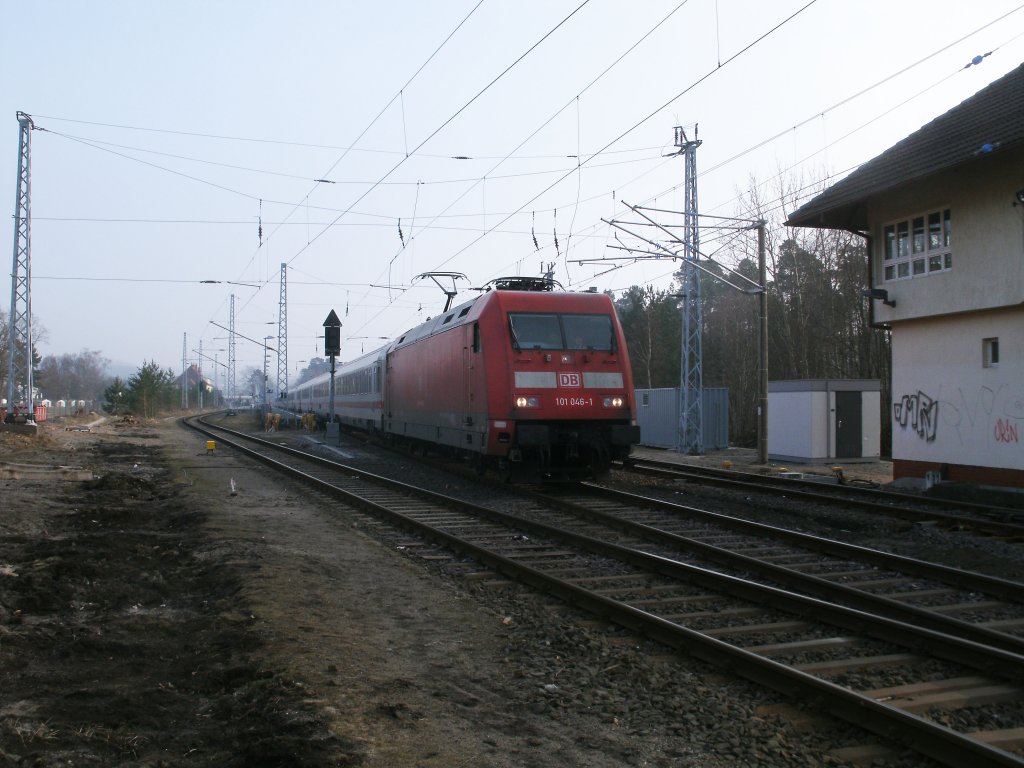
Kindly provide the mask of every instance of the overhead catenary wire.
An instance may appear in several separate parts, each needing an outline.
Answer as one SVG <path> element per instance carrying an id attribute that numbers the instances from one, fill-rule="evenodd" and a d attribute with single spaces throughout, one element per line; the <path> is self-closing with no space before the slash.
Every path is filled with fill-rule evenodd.
<path id="1" fill-rule="evenodd" d="M 424 146 L 515 67 L 578 13 L 591 0 L 583 0 L 583 2 L 549 30 L 464 104 L 446 119 L 415 147 L 413 154 Z M 347 208 L 339 214 L 335 221 L 347 214 L 351 208 L 367 197 L 379 184 L 385 180 L 406 161 L 404 157 Z M 308 248 L 309 243 L 290 258 L 289 264 L 296 259 Z M 329 228 L 324 228 L 313 240 L 317 239 Z"/>
<path id="2" fill-rule="evenodd" d="M 484 1 L 480 0 L 478 2 L 413 74 L 399 92 L 400 95 L 436 56 L 441 49 L 445 47 L 452 38 L 464 25 Z M 358 136 L 351 146 L 357 144 L 388 109 L 397 97 L 393 97 L 369 123 Z M 341 155 L 320 178 L 326 178 L 335 167 L 345 158 L 349 150 L 345 150 Z M 302 204 L 295 205 L 284 221 L 287 221 Z M 305 247 L 309 247 L 312 241 L 320 237 L 325 230 L 322 230 L 314 239 L 308 239 Z M 251 296 L 242 306 L 242 311 L 255 298 Z M 280 228 L 278 227 L 271 233 L 271 237 Z M 314 190 L 319 182 L 315 182 Z M 306 195 L 307 200 L 310 193 Z M 262 249 L 262 238 L 260 245 Z M 249 264 L 253 261 L 251 257 Z M 208 322 L 213 323 L 212 319 Z"/>
<path id="3" fill-rule="evenodd" d="M 991 50 L 983 56 L 976 56 L 967 65 L 960 67 L 895 105 L 880 113 L 807 155 L 760 183 L 758 187 L 764 187 L 782 177 L 782 175 L 804 164 L 813 157 L 821 153 L 944 83 L 967 68 L 980 64 L 981 60 L 992 54 Z M 1009 15 L 1021 10 L 1024 6 L 1019 6 L 1012 11 L 978 28 L 971 33 L 918 60 L 915 64 L 910 65 L 843 100 L 830 108 L 826 112 L 839 107 L 877 87 L 908 71 L 918 64 L 930 59 L 939 53 L 1004 19 Z M 826 175 L 820 182 L 807 185 L 804 190 L 812 190 L 805 195 L 795 197 L 799 201 L 817 193 L 825 181 L 839 179 L 858 167 L 860 162 L 845 169 Z M 787 130 L 769 139 L 763 141 L 702 172 L 699 177 L 714 172 L 730 162 L 788 133 L 791 129 Z M 676 185 L 648 198 L 648 201 L 662 195 L 667 195 L 678 189 L 680 185 Z M 780 201 L 778 206 L 767 209 L 770 213 L 781 209 L 784 202 Z M 820 116 L 816 115 L 797 125 L 805 125 Z M 724 202 L 718 207 L 737 202 L 738 197 Z M 1010 39 L 1012 41 L 1024 35 L 1022 32 Z M 998 50 L 999 46 L 992 50 Z"/>
<path id="4" fill-rule="evenodd" d="M 683 0 L 608 65 L 568 102 L 546 119 L 526 137 L 518 143 L 513 150 L 488 170 L 484 176 L 491 176 L 505 162 L 516 153 L 574 103 L 578 106 L 578 98 L 588 91 L 648 39 L 683 7 L 689 0 Z M 444 214 L 471 192 L 474 187 L 470 186 L 441 212 Z M 596 153 L 588 155 L 587 162 L 608 150 L 608 146 Z M 577 146 L 577 164 L 575 170 L 579 170 L 581 162 L 579 150 Z M 561 175 L 559 182 L 568 176 L 573 169 Z M 521 207 L 507 217 L 522 211 Z M 440 217 L 435 216 L 430 223 Z M 557 210 L 557 206 L 551 210 Z"/>
<path id="5" fill-rule="evenodd" d="M 857 96 L 863 95 L 863 94 L 868 89 L 862 89 L 862 90 L 842 102 L 840 103 L 846 103 L 848 100 Z M 838 173 L 830 174 L 829 178 L 835 178 L 840 177 L 846 172 L 850 169 L 847 169 L 847 171 L 839 172 Z M 889 77 L 875 84 L 875 86 L 883 82 L 886 82 L 892 78 L 890 77 Z M 499 222 L 499 224 L 495 226 L 493 226 L 487 231 L 494 231 L 496 227 L 496 226 L 500 226 L 501 222 Z M 510 215 L 513 215 L 519 212 L 524 208 L 521 207 L 515 211 Z M 905 68 L 902 70 L 900 70 L 900 74 L 901 73 L 907 70 L 909 68 Z M 820 113 L 819 115 L 815 115 L 815 119 L 816 118 L 820 116 Z M 820 179 L 818 185 L 820 189 Z M 886 111 L 883 115 L 888 113 L 888 111 Z M 559 207 L 557 205 L 553 207 L 555 208 Z M 813 195 L 813 191 L 809 193 Z M 830 142 L 829 145 L 830 145 L 834 142 Z M 577 233 L 573 232 L 574 236 Z M 991 23 L 988 25 L 984 25 L 988 27 Z M 840 139 L 835 140 L 838 141 L 842 139 Z M 944 80 L 946 79 L 948 78 L 944 78 Z M 779 135 L 783 135 L 785 134 L 781 134 Z M 598 154 L 600 153 L 596 153 L 594 154 Z M 980 28 L 983 29 L 984 27 Z M 1004 17 L 999 17 L 1002 18 Z M 927 57 L 930 58 L 932 57 Z M 879 118 L 874 118 L 877 119 Z M 536 199 L 535 197 L 534 200 Z M 781 208 L 781 203 L 780 206 Z M 443 262 L 446 263 L 448 262 Z"/>
<path id="6" fill-rule="evenodd" d="M 681 8 L 689 1 L 683 0 L 638 40 L 606 67 L 593 79 L 570 101 L 546 120 L 528 136 L 520 142 L 512 152 L 496 164 L 488 173 L 497 170 L 507 158 L 519 150 L 570 106 L 575 103 L 578 105 L 578 98 L 606 75 L 627 56 L 635 50 L 640 44 L 646 40 Z M 445 213 L 453 206 L 466 196 L 474 187 L 469 187 L 441 213 Z M 497 227 L 501 225 L 514 215 L 522 211 L 525 206 L 521 206 L 511 214 L 506 214 Z M 469 245 L 473 245 L 489 233 L 496 231 L 496 227 L 490 227 L 482 235 Z M 594 157 L 606 151 L 610 148 L 606 146 L 597 153 L 587 158 L 588 162 Z M 576 156 L 577 162 L 576 171 L 579 172 L 581 160 L 578 148 Z M 366 323 L 372 322 L 381 314 L 378 312 L 368 319 Z M 434 269 L 441 269 L 453 256 Z M 569 175 L 565 173 L 556 183 L 557 184 Z M 534 236 L 534 243 L 537 243 L 535 233 L 532 229 Z"/>
<path id="7" fill-rule="evenodd" d="M 856 92 L 845 97 L 823 110 L 807 117 L 791 126 L 701 171 L 698 175 L 698 179 L 710 174 L 743 157 L 842 107 L 921 65 L 948 50 L 1024 9 L 1024 5 L 1019 5 L 1013 9 L 944 45 L 891 74 Z M 941 78 L 919 92 L 862 124 L 855 130 L 848 132 L 841 137 L 830 142 L 824 147 L 795 163 L 790 168 L 795 167 L 827 148 L 831 147 L 860 130 L 955 76 L 976 62 L 973 61 L 966 66 L 960 67 Z M 651 198 L 672 193 L 681 185 L 676 185 L 657 194 Z M 1019 34 L 1012 37 L 1010 41 L 1015 40 L 1023 35 Z M 984 56 L 989 55 L 1002 46 L 998 46 Z"/>
<path id="8" fill-rule="evenodd" d="M 902 74 L 912 69 L 918 65 L 932 58 L 937 54 L 947 50 L 952 46 L 967 39 L 971 36 L 1005 19 L 1014 13 L 1018 12 L 1023 6 L 1018 6 L 1010 11 L 990 21 L 971 32 L 945 45 L 911 64 L 859 91 L 850 95 L 823 111 L 807 118 L 782 132 L 749 147 L 742 152 L 732 156 L 723 162 L 702 171 L 701 176 L 707 175 L 718 168 L 723 164 L 728 163 L 753 151 L 801 126 L 806 124 L 864 94 Z M 333 145 L 327 145 L 305 144 L 301 142 L 261 139 L 242 137 L 227 136 L 190 131 L 182 131 L 115 124 L 81 120 L 70 118 L 54 116 L 39 115 L 36 119 L 45 119 L 72 122 L 81 124 L 120 128 L 128 130 L 145 131 L 215 138 L 244 141 L 252 141 L 283 144 L 288 145 L 339 148 Z M 408 184 L 431 183 L 462 183 L 472 180 L 463 178 L 450 180 L 408 182 L 385 182 L 385 183 Z M 98 143 L 110 143 L 92 140 L 81 137 L 74 137 L 49 129 L 56 135 L 62 136 L 71 140 L 92 141 Z M 486 175 L 491 179 L 497 178 L 492 170 Z M 276 172 L 257 169 L 247 169 L 265 173 L 274 173 Z M 201 183 L 216 184 L 204 179 L 195 179 Z M 156 153 L 167 156 L 180 157 L 169 153 Z M 198 162 L 213 162 L 194 158 L 190 158 Z M 356 151 L 356 147 L 347 147 L 343 149 Z M 604 154 L 617 151 L 609 149 L 604 150 Z M 564 154 L 555 156 L 537 156 L 540 157 L 564 157 Z M 287 203 L 283 201 L 275 201 L 284 204 L 293 205 L 297 203 Z M 539 173 L 552 173 L 556 171 L 540 171 Z M 360 181 L 351 183 L 364 184 L 369 182 Z M 140 151 L 152 151 L 139 148 L 134 148 Z M 374 151 L 387 152 L 387 150 L 371 150 Z M 301 176 L 295 175 L 296 178 L 306 178 Z M 123 145 L 112 145 L 127 148 Z M 964 68 L 971 66 L 969 62 Z M 998 50 L 998 46 L 992 50 Z M 174 172 L 168 168 L 168 172 Z M 1011 39 L 1016 39 L 1019 35 Z M 505 158 L 510 157 L 506 154 Z M 292 174 L 283 174 L 289 176 Z"/>
<path id="9" fill-rule="evenodd" d="M 972 35 L 1004 19 L 1016 11 L 1020 10 L 1020 6 L 1013 10 L 979 27 L 967 35 L 961 37 L 951 43 L 948 43 L 930 54 L 888 76 L 861 90 L 856 93 L 846 97 L 822 112 L 805 119 L 789 129 L 785 131 L 749 147 L 742 152 L 732 156 L 724 161 L 704 170 L 700 176 L 704 176 L 716 170 L 722 166 L 749 153 L 782 136 L 796 128 L 806 124 L 815 119 L 839 107 L 879 86 L 908 71 L 919 64 L 932 58 L 938 53 L 948 49 L 956 43 L 964 41 Z M 134 130 L 149 130 L 170 133 L 179 133 L 187 135 L 204 136 L 215 136 L 211 134 L 204 134 L 196 132 L 180 131 L 173 131 L 162 129 L 140 128 L 132 126 L 118 126 L 106 123 L 98 123 L 87 121 L 72 120 L 68 118 L 54 117 L 49 117 L 46 119 L 61 120 L 66 120 L 72 122 L 78 122 L 93 125 L 98 125 L 127 128 Z M 412 182 L 385 182 L 383 183 L 404 184 L 445 183 L 464 183 L 473 179 L 455 179 L 453 180 L 424 181 Z M 103 142 L 76 137 L 69 136 L 60 132 L 56 132 L 51 130 L 54 134 L 60 136 L 65 137 L 71 140 L 80 140 L 84 142 L 92 141 L 97 143 L 110 145 L 110 142 Z M 188 176 L 200 183 L 216 184 L 204 179 Z M 246 193 L 221 186 L 221 188 L 240 194 L 246 195 Z M 488 172 L 488 179 L 501 178 L 492 172 Z M 557 172 L 555 171 L 539 171 L 533 173 L 540 174 Z M 168 153 L 158 153 L 157 154 L 174 157 L 181 157 Z M 246 169 L 267 173 L 276 173 L 272 171 L 264 171 L 257 169 Z M 298 142 L 278 142 L 276 143 L 301 144 Z M 190 158 L 198 162 L 212 162 L 192 158 Z M 285 223 L 284 221 L 280 221 L 274 224 L 278 226 Z M 283 203 L 283 201 L 275 201 L 284 204 L 294 205 L 296 203 Z M 37 217 L 38 220 L 48 220 L 46 217 Z M 670 189 L 658 194 L 667 194 L 672 188 Z M 178 172 L 169 169 L 164 169 L 169 172 L 176 173 Z M 112 145 L 124 148 L 129 148 L 122 145 Z M 140 151 L 151 151 L 138 148 L 134 148 Z M 515 177 L 519 174 L 510 174 L 509 177 Z M 368 182 L 349 182 L 354 183 L 364 184 Z M 455 215 L 473 215 L 471 214 L 452 214 Z M 305 178 L 297 175 L 293 175 L 297 178 Z M 234 137 L 217 137 L 220 138 L 236 138 Z M 831 146 L 836 142 L 830 142 L 829 146 Z M 286 176 L 292 176 L 292 174 L 283 174 Z M 227 164 L 213 163 L 219 165 L 225 165 Z M 387 214 L 375 214 L 384 216 Z M 970 62 L 965 67 L 970 66 Z M 376 215 L 374 214 L 364 214 L 367 215 Z M 998 47 L 992 50 L 998 50 Z M 323 207 L 328 210 L 332 210 L 325 207 Z M 71 219 L 66 217 L 65 220 Z"/>
<path id="10" fill-rule="evenodd" d="M 967 67 L 965 66 L 955 71 L 943 78 L 939 81 L 933 84 L 917 94 L 905 100 L 895 107 L 882 113 L 863 125 L 866 125 L 873 121 L 878 119 L 882 116 L 888 114 L 899 106 L 908 102 L 940 84 Z M 58 219 L 57 217 L 45 217 L 35 216 L 35 220 L 39 221 L 56 220 L 84 220 L 107 221 L 100 219 L 70 219 L 70 217 L 62 219 Z M 830 143 L 830 145 L 842 140 L 843 139 L 856 132 L 857 128 L 856 130 L 851 131 L 843 136 Z M 892 78 L 891 76 L 879 81 L 875 84 L 876 86 L 881 83 L 886 82 Z M 832 178 L 838 177 L 843 175 L 846 171 L 844 171 L 831 175 Z M 987 27 L 991 25 L 992 21 L 991 23 L 981 26 L 976 32 Z M 232 222 L 234 223 L 248 225 L 250 222 L 246 222 L 238 221 L 240 222 Z M 856 95 L 861 95 L 867 91 L 867 89 L 863 89 Z M 904 72 L 908 71 L 911 67 L 906 67 L 899 71 Z M 797 165 L 801 163 L 806 161 L 807 158 L 804 158 L 796 163 Z M 927 59 L 933 57 L 930 55 L 918 61 L 923 61 Z M 206 180 L 200 179 L 196 179 L 196 180 L 206 184 Z M 474 228 L 465 228 L 471 231 L 480 231 Z M 844 103 L 848 101 L 850 97 L 838 103 Z M 63 135 L 58 132 L 50 131 L 56 135 Z M 950 46 L 946 45 L 940 50 L 944 50 Z M 348 224 L 345 226 L 358 226 L 360 225 Z M 473 214 L 460 214 L 464 216 L 472 215 Z M 576 233 L 576 236 L 581 236 L 581 233 Z M 979 62 L 971 62 L 976 65 Z M 992 50 L 998 50 L 998 45 L 997 48 Z M 76 137 L 68 137 L 71 138 L 78 138 Z M 959 38 L 962 40 L 965 38 Z M 148 221 L 147 219 L 142 221 Z"/>
<path id="11" fill-rule="evenodd" d="M 811 0 L 785 19 L 760 35 L 726 60 L 717 67 L 707 72 L 694 81 L 682 91 L 613 139 L 591 157 L 597 157 L 606 149 L 614 145 L 704 81 L 738 58 L 817 2 L 817 0 Z M 581 162 L 577 168 L 567 173 L 521 205 L 518 209 L 501 220 L 498 225 L 504 224 L 512 216 L 520 212 L 567 178 L 574 172 L 578 172 L 586 162 Z M 435 268 L 440 269 L 477 242 L 486 235 L 482 235 L 453 254 Z"/>
<path id="12" fill-rule="evenodd" d="M 580 11 L 591 0 L 584 1 L 534 43 L 479 91 L 447 118 L 414 148 L 413 154 L 430 141 L 517 65 Z M 399 162 L 384 174 L 379 180 L 375 182 L 347 208 L 338 215 L 339 219 L 349 212 L 353 207 L 364 199 L 379 185 L 404 164 L 407 158 L 402 158 Z M 311 243 L 303 247 L 289 259 L 288 263 L 292 262 L 307 249 Z M 326 231 L 326 227 L 312 239 L 315 241 Z"/>
<path id="13" fill-rule="evenodd" d="M 567 245 L 567 238 L 571 238 L 570 242 L 575 246 L 577 237 L 587 237 L 595 243 L 600 243 L 600 239 L 594 231 L 596 224 L 586 227 L 589 222 L 583 221 L 584 226 L 577 228 L 586 211 L 585 207 L 579 209 L 579 218 L 574 220 L 567 230 L 563 224 L 568 221 L 568 216 L 564 210 L 565 206 L 571 204 L 571 198 L 569 186 L 567 185 L 559 191 L 564 194 L 551 195 L 552 198 L 556 197 L 559 198 L 555 204 L 548 207 L 549 212 L 558 208 L 563 208 L 562 214 L 567 217 L 560 223 L 561 225 L 558 231 L 558 235 L 562 245 Z M 511 211 L 514 206 L 508 205 L 495 205 L 493 201 L 497 199 L 492 193 L 488 188 L 488 202 L 492 208 L 488 212 L 488 223 L 494 226 L 497 215 L 497 209 L 500 208 L 506 211 Z M 393 227 L 396 220 L 394 215 L 400 209 L 395 209 L 388 205 L 375 205 L 373 206 L 362 206 L 368 208 L 372 208 L 379 215 L 386 216 L 390 215 L 391 224 L 387 225 Z M 280 222 L 282 226 L 286 227 L 293 222 L 282 222 L 282 217 L 279 212 L 276 212 L 264 218 L 264 224 L 266 224 L 268 229 L 276 225 L 273 222 Z M 510 221 L 503 226 L 499 226 L 495 229 L 493 226 L 488 228 L 489 231 L 494 231 L 495 233 L 527 230 L 529 226 L 508 226 L 514 222 Z M 420 206 L 425 215 L 429 209 L 437 210 L 436 206 L 432 204 L 435 200 L 439 200 L 439 197 L 435 195 L 432 200 L 424 190 L 424 204 Z M 404 204 L 400 207 L 403 213 L 401 225 L 404 228 L 406 235 L 410 235 L 407 203 L 407 199 Z M 335 223 L 334 226 L 348 226 L 352 225 L 365 226 L 371 226 L 362 221 L 356 222 L 347 220 L 356 218 L 354 210 L 347 219 Z M 590 178 L 591 174 L 587 174 L 586 185 L 582 185 L 584 193 L 583 197 L 588 199 L 592 196 L 585 194 L 590 189 L 594 189 L 593 178 Z M 313 216 L 311 224 L 314 229 L 314 232 L 324 218 L 323 216 Z M 327 188 L 323 188 L 323 194 L 319 193 L 313 197 L 324 198 L 315 202 L 325 202 L 328 195 Z M 419 224 L 424 223 L 428 220 L 422 217 L 417 217 L 415 226 L 416 232 L 420 231 Z M 645 196 L 642 194 L 638 194 L 635 186 L 632 191 L 627 193 L 631 195 L 631 199 Z M 458 216 L 474 215 L 471 213 L 463 213 L 459 211 L 452 211 L 450 215 L 453 217 Z M 431 252 L 424 248 L 421 251 L 421 255 L 428 254 L 432 257 L 441 252 Z M 248 185 L 243 186 L 233 185 L 229 183 L 225 186 L 233 186 L 244 191 L 252 191 L 246 188 Z M 762 196 L 761 202 L 762 206 L 766 200 L 770 199 L 770 195 L 774 193 L 772 192 Z M 520 245 L 524 246 L 528 246 L 528 240 L 529 234 L 524 236 Z M 409 123 L 410 135 L 417 132 L 411 129 L 415 128 L 415 123 Z M 475 231 L 484 231 L 478 230 L 470 222 L 470 226 L 465 229 Z M 420 241 L 424 245 L 429 242 L 433 246 L 433 240 L 424 239 Z M 591 161 L 592 166 L 596 166 L 600 162 L 600 158 L 595 160 Z M 274 249 L 279 253 L 286 254 L 285 250 L 279 247 Z M 616 181 L 614 185 L 616 189 L 621 186 L 621 182 Z M 481 154 L 470 151 L 466 155 L 476 155 Z M 545 215 L 540 213 L 540 208 L 534 206 L 534 210 L 538 210 L 538 215 Z M 579 167 L 580 163 L 578 160 L 572 164 Z M 218 181 L 217 176 L 210 176 L 213 180 Z M 288 195 L 282 195 L 278 197 L 287 199 Z M 411 104 L 410 100 L 406 98 L 407 105 Z M 627 113 L 625 114 L 631 114 L 635 116 L 637 112 Z M 799 157 L 798 153 L 794 152 L 794 157 Z M 386 183 L 391 183 L 394 179 L 389 179 Z M 727 25 L 722 27 L 724 32 L 727 28 Z M 610 183 L 607 188 L 611 189 L 613 187 Z M 578 174 L 577 181 L 578 183 L 581 177 Z M 323 226 L 327 226 L 331 222 L 326 222 Z M 579 243 L 582 247 L 583 240 L 580 240 Z M 374 258 L 380 258 L 380 255 L 375 255 Z M 829 131 L 835 135 L 836 131 Z M 286 166 L 283 170 L 290 170 Z M 545 203 L 552 202 L 545 199 Z M 275 197 L 272 194 L 266 197 Z M 362 174 L 365 176 L 370 176 L 370 174 Z M 486 177 L 492 179 L 493 175 Z M 249 237 L 248 231 L 245 237 Z M 547 253 L 543 256 L 547 259 Z M 315 210 L 312 206 L 310 210 Z M 248 240 L 245 245 L 249 245 Z M 331 246 L 333 250 L 333 240 Z M 247 223 L 252 224 L 251 220 Z M 399 245 L 396 241 L 395 246 Z M 527 259 L 528 264 L 531 260 Z M 222 178 L 228 178 L 226 175 Z M 578 190 L 581 185 L 578 184 Z M 244 214 L 249 211 L 243 211 Z M 396 184 L 398 180 L 394 180 Z M 608 194 L 603 192 L 600 194 Z M 513 202 L 508 200 L 505 202 Z M 470 208 L 467 204 L 466 208 Z M 523 222 L 515 222 L 520 224 Z M 562 250 L 570 250 L 566 248 Z M 792 203 L 787 204 L 792 206 Z M 551 254 L 549 249 L 548 254 Z M 472 174 L 465 174 L 468 176 Z M 590 249 L 588 245 L 587 250 Z M 285 255 L 290 255 L 290 251 L 289 253 Z M 405 95 L 408 97 L 408 93 Z M 608 151 L 614 151 L 614 149 Z M 492 151 L 490 154 L 494 154 Z M 663 199 L 661 202 L 665 202 Z M 549 213 L 546 215 L 552 215 Z M 300 262 L 294 262 L 297 264 Z M 340 172 L 338 175 L 341 176 Z"/>
<path id="14" fill-rule="evenodd" d="M 363 147 L 320 144 L 287 140 L 211 134 L 201 132 L 98 122 L 65 117 L 33 114 L 35 120 L 48 120 L 100 127 L 145 132 L 238 142 L 246 142 L 270 144 L 301 148 L 341 150 L 353 153 L 365 153 L 403 156 L 406 151 Z M 471 157 L 467 155 L 455 156 L 448 154 L 438 154 L 418 152 L 414 156 L 418 158 L 449 160 L 496 160 L 504 156 L 475 155 Z M 543 154 L 541 155 L 520 155 L 518 159 L 527 160 L 550 159 L 564 159 L 566 154 Z M 649 151 L 660 149 L 653 146 L 637 150 L 623 149 L 616 152 Z M 402 87 L 407 88 L 409 83 Z"/>

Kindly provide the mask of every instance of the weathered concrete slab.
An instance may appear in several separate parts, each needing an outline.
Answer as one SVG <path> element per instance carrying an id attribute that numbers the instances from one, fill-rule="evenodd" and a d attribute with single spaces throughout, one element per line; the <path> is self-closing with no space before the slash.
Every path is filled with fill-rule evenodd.
<path id="1" fill-rule="evenodd" d="M 0 479 L 44 481 L 48 480 L 71 481 L 88 481 L 93 479 L 92 471 L 76 467 L 43 465 L 8 463 L 0 463 Z"/>

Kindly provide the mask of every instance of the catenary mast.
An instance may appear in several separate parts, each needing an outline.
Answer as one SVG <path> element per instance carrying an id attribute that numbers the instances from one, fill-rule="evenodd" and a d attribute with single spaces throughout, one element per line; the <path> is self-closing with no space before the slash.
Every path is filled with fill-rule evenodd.
<path id="1" fill-rule="evenodd" d="M 288 362 L 287 345 L 287 288 L 286 263 L 281 263 L 280 282 L 278 335 L 277 344 L 278 351 L 277 380 L 277 397 L 281 398 L 287 393 L 288 383 L 288 377 L 287 366 Z"/>
<path id="2" fill-rule="evenodd" d="M 235 377 L 236 355 L 235 322 L 235 295 L 231 293 L 230 302 L 229 333 L 227 383 L 226 387 L 229 403 L 232 407 L 236 405 L 235 399 L 236 395 L 235 386 L 236 381 Z"/>
<path id="3" fill-rule="evenodd" d="M 679 272 L 680 293 L 682 298 L 683 331 L 679 378 L 679 453 L 698 455 L 703 454 L 703 353 L 700 341 L 701 316 L 700 307 L 700 273 L 696 264 L 700 254 L 700 244 L 697 221 L 697 147 L 701 145 L 694 125 L 691 141 L 682 126 L 676 126 L 676 145 L 685 161 L 683 188 L 683 267 Z"/>
<path id="4" fill-rule="evenodd" d="M 187 410 L 189 399 L 188 392 L 187 343 L 187 332 L 183 334 L 182 359 L 181 403 L 182 410 Z"/>
<path id="5" fill-rule="evenodd" d="M 34 126 L 31 116 L 19 111 L 17 115 L 19 130 L 18 168 L 14 218 L 15 226 L 13 256 L 7 368 L 7 397 L 8 407 L 11 412 L 23 397 L 28 409 L 27 414 L 29 419 L 34 419 L 34 390 L 33 377 L 34 353 L 31 323 L 31 245 L 30 229 L 31 187 L 31 132 Z M 19 394 L 19 384 L 23 387 Z"/>
<path id="6" fill-rule="evenodd" d="M 684 183 L 684 263 L 678 275 L 680 283 L 682 326 L 680 392 L 679 452 L 697 455 L 703 454 L 702 315 L 700 281 L 697 263 L 699 259 L 699 237 L 696 174 L 696 149 L 701 145 L 694 127 L 694 140 L 689 140 L 684 129 L 678 125 L 675 129 L 675 145 L 685 160 Z"/>

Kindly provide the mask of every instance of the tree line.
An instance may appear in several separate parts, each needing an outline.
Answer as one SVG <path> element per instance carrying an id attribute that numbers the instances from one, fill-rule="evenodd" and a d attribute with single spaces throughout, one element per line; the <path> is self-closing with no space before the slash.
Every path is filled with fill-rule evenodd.
<path id="1" fill-rule="evenodd" d="M 84 349 L 78 353 L 68 353 L 41 358 L 36 351 L 34 355 L 33 383 L 46 399 L 53 401 L 85 400 L 99 403 L 106 412 L 114 414 L 132 413 L 147 418 L 175 408 L 180 404 L 180 379 L 169 369 L 164 369 L 154 362 L 145 363 L 125 380 L 118 377 L 111 378 L 106 371 L 110 363 L 99 351 Z M 0 311 L 0 396 L 6 397 L 7 389 L 9 329 L 7 312 Z M 34 320 L 34 339 L 37 344 L 45 339 L 45 330 Z"/>
<path id="2" fill-rule="evenodd" d="M 755 192 L 746 197 L 745 219 L 766 221 L 766 261 L 768 308 L 768 368 L 770 380 L 845 378 L 880 379 L 882 387 L 882 408 L 879 414 L 883 453 L 887 453 L 892 431 L 887 417 L 890 406 L 890 333 L 871 325 L 869 302 L 861 294 L 870 283 L 866 248 L 863 239 L 850 233 L 828 230 L 794 230 L 783 227 L 784 214 L 760 203 Z M 736 445 L 754 446 L 757 438 L 758 364 L 760 334 L 758 296 L 743 293 L 702 271 L 701 282 L 703 387 L 728 387 L 730 441 Z M 680 386 L 681 322 L 678 276 L 667 290 L 633 285 L 615 303 L 626 336 L 636 388 L 676 387 Z M 722 264 L 757 283 L 758 267 L 756 232 L 749 231 L 729 238 L 713 259 L 701 258 L 701 264 L 708 272 L 735 283 Z"/>

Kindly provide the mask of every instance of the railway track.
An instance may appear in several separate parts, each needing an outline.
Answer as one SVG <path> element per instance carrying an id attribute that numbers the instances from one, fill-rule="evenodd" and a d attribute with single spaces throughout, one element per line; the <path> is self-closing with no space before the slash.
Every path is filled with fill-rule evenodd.
<path id="1" fill-rule="evenodd" d="M 773 494 L 815 503 L 821 502 L 866 510 L 915 522 L 926 522 L 952 529 L 967 529 L 1007 539 L 1024 541 L 1024 510 L 964 501 L 953 501 L 940 498 L 860 486 L 848 483 L 829 483 L 821 481 L 756 474 L 731 470 L 701 467 L 651 459 L 631 457 L 622 463 L 622 470 L 667 479 L 766 494 Z"/>
<path id="2" fill-rule="evenodd" d="M 736 575 L 857 608 L 1024 655 L 1024 638 L 1011 632 L 1024 632 L 1024 584 L 850 544 L 592 484 L 582 484 L 575 489 L 562 489 L 554 494 L 534 492 L 534 499 L 566 511 L 565 525 L 596 527 L 595 536 L 612 527 L 628 537 L 628 546 L 660 556 L 686 559 Z"/>
<path id="3" fill-rule="evenodd" d="M 1024 766 L 1024 660 L 1017 637 L 979 623 L 942 619 L 942 611 L 924 609 L 847 586 L 842 599 L 815 597 L 804 577 L 798 591 L 768 582 L 781 581 L 782 574 L 767 568 L 754 580 L 748 574 L 758 562 L 798 574 L 800 569 L 773 564 L 776 555 L 733 552 L 749 559 L 724 567 L 718 559 L 680 547 L 682 535 L 615 514 L 593 510 L 593 499 L 543 499 L 535 496 L 513 514 L 419 489 L 295 450 L 206 426 L 203 432 L 277 468 L 345 498 L 350 503 L 476 561 L 496 575 L 518 580 L 594 614 L 801 700 L 950 766 Z M 1013 606 L 1022 586 L 974 577 L 1002 606 Z M 1009 725 L 998 731 L 984 730 L 991 721 Z M 792 550 L 781 555 L 793 567 Z"/>

